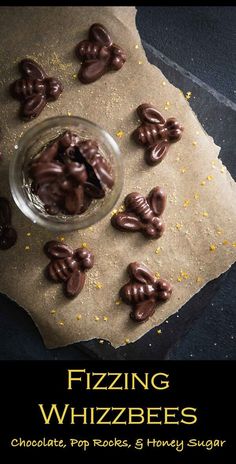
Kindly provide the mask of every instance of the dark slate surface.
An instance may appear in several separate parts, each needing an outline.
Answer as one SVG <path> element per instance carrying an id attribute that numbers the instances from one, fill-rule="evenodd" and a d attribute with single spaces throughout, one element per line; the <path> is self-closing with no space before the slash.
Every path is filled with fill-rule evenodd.
<path id="1" fill-rule="evenodd" d="M 142 39 L 151 44 L 180 65 L 232 100 L 236 102 L 236 85 L 235 80 L 236 70 L 236 39 L 236 8 L 230 7 L 138 7 L 137 23 Z M 170 359 L 236 359 L 236 346 L 235 342 L 236 324 L 236 268 L 234 267 L 227 275 L 221 279 L 220 287 L 214 283 L 210 285 L 213 290 L 211 300 L 207 299 L 204 310 L 199 313 L 196 308 L 196 322 L 191 322 L 189 331 L 178 343 L 173 346 L 166 357 Z M 73 345 L 69 347 L 53 350 L 45 349 L 40 335 L 30 317 L 14 303 L 9 301 L 6 297 L 0 295 L 0 359 L 89 359 L 89 353 L 80 345 Z M 155 350 L 155 343 L 143 346 L 139 343 L 139 347 L 136 351 L 135 345 L 130 347 L 130 357 L 142 357 L 154 359 L 159 357 Z M 177 322 L 172 325 L 174 331 Z"/>

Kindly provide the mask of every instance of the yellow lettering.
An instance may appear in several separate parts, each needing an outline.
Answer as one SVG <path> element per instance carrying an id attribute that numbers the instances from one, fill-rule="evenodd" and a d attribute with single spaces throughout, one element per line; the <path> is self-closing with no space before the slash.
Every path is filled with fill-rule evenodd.
<path id="1" fill-rule="evenodd" d="M 58 409 L 57 404 L 51 404 L 51 407 L 49 412 L 48 415 L 46 415 L 43 404 L 38 404 L 39 407 L 43 417 L 45 425 L 49 425 L 53 414 L 54 412 L 56 416 L 58 421 L 59 426 L 60 425 L 63 425 L 63 422 L 67 411 L 69 406 L 69 404 L 65 404 L 64 407 L 64 409 L 61 415 L 59 413 Z"/>

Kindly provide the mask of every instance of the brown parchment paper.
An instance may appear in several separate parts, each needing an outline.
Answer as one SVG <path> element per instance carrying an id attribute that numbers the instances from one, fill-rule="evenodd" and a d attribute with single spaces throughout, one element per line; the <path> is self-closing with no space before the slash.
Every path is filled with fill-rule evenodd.
<path id="1" fill-rule="evenodd" d="M 0 290 L 27 310 L 37 325 L 47 347 L 55 347 L 93 338 L 108 339 L 116 348 L 128 340 L 132 342 L 173 314 L 209 281 L 227 270 L 236 259 L 236 184 L 218 158 L 219 149 L 205 132 L 181 92 L 169 83 L 160 71 L 147 62 L 135 24 L 135 7 L 26 7 L 8 8 L 2 7 L 0 21 L 1 65 L 0 88 L 0 121 L 3 139 L 1 143 L 5 158 L 0 167 L 0 194 L 10 196 L 8 184 L 8 166 L 10 158 L 14 155 L 14 146 L 27 128 L 47 117 L 69 113 L 87 118 L 101 125 L 116 138 L 116 131 L 124 131 L 123 137 L 117 139 L 124 157 L 125 169 L 124 188 L 117 209 L 128 192 L 138 191 L 146 195 L 156 184 L 164 187 L 168 195 L 168 202 L 164 215 L 166 230 L 162 238 L 155 241 L 149 241 L 139 234 L 120 233 L 110 226 L 110 215 L 92 228 L 64 235 L 65 241 L 74 247 L 79 247 L 85 241 L 93 251 L 96 259 L 94 268 L 88 273 L 84 289 L 76 299 L 70 301 L 63 296 L 61 285 L 53 285 L 44 278 L 43 271 L 48 261 L 42 251 L 43 243 L 57 236 L 29 222 L 17 208 L 13 206 L 13 224 L 17 227 L 19 237 L 16 246 L 7 251 L 0 251 Z M 49 105 L 35 122 L 24 124 L 17 119 L 18 103 L 8 96 L 8 84 L 18 77 L 17 62 L 26 56 L 37 59 L 49 73 L 62 79 L 65 89 L 59 100 Z M 146 324 L 138 325 L 129 320 L 129 306 L 117 303 L 119 288 L 127 281 L 126 266 L 135 260 L 144 262 L 151 269 L 172 282 L 174 289 L 172 299 L 158 309 L 155 314 Z M 78 72 L 79 64 L 74 55 L 74 46 L 86 36 L 88 28 L 93 22 L 101 22 L 111 31 L 113 39 L 127 51 L 128 60 L 120 72 L 106 74 L 103 78 L 91 85 L 84 86 L 72 76 Z M 151 102 L 166 116 L 176 116 L 185 128 L 182 140 L 171 147 L 165 160 L 158 166 L 151 168 L 144 164 L 143 151 L 132 142 L 129 135 L 138 124 L 135 109 L 142 102 Z"/>

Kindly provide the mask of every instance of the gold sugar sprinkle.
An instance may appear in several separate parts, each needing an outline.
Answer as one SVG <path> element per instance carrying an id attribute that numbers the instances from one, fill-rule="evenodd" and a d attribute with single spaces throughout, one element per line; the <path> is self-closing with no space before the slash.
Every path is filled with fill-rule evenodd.
<path id="1" fill-rule="evenodd" d="M 72 78 L 75 79 L 77 78 L 77 74 L 76 73 L 72 75 Z"/>
<path id="2" fill-rule="evenodd" d="M 160 247 L 156 248 L 155 253 L 155 254 L 159 254 L 161 250 L 161 249 Z"/>
<path id="3" fill-rule="evenodd" d="M 208 175 L 207 178 L 207 180 L 211 181 L 212 179 L 213 181 L 213 176 L 212 175 Z"/>
<path id="4" fill-rule="evenodd" d="M 198 283 L 202 282 L 203 278 L 202 280 L 202 277 L 198 276 L 196 279 L 197 284 Z"/>
<path id="5" fill-rule="evenodd" d="M 137 43 L 135 46 L 135 49 L 138 49 L 139 47 L 139 45 Z"/>
<path id="6" fill-rule="evenodd" d="M 166 86 L 166 82 L 164 80 L 162 83 L 163 86 Z"/>
<path id="7" fill-rule="evenodd" d="M 197 200 L 199 199 L 199 194 L 197 191 L 194 195 L 194 199 Z"/>
<path id="8" fill-rule="evenodd" d="M 114 209 L 111 214 L 111 216 L 112 216 L 116 215 L 118 211 L 116 210 L 118 209 Z"/>
<path id="9" fill-rule="evenodd" d="M 99 321 L 101 319 L 97 316 L 94 317 L 95 321 Z"/>
<path id="10" fill-rule="evenodd" d="M 190 202 L 190 200 L 186 199 L 188 200 L 185 200 L 183 205 L 184 207 L 185 208 L 189 206 Z"/>
<path id="11" fill-rule="evenodd" d="M 215 252 L 217 247 L 216 246 L 215 244 L 211 244 L 209 248 L 211 250 L 209 251 Z"/>
<path id="12" fill-rule="evenodd" d="M 166 101 L 166 106 L 170 106 L 170 102 L 168 101 Z"/>
<path id="13" fill-rule="evenodd" d="M 196 131 L 196 135 L 199 135 L 201 133 L 198 131 Z"/>
<path id="14" fill-rule="evenodd" d="M 167 110 L 170 108 L 167 106 L 165 106 L 164 109 Z"/>
<path id="15" fill-rule="evenodd" d="M 154 274 L 157 279 L 161 278 L 160 277 L 160 274 L 161 273 L 157 272 Z"/>
<path id="16" fill-rule="evenodd" d="M 78 314 L 76 317 L 77 320 L 80 320 L 82 316 L 80 315 L 82 314 Z"/>
<path id="17" fill-rule="evenodd" d="M 108 317 L 106 316 L 104 316 L 103 319 L 104 321 L 108 321 Z"/>
<path id="18" fill-rule="evenodd" d="M 157 331 L 157 334 L 161 334 L 162 332 L 161 328 L 160 330 L 159 328 Z"/>
<path id="19" fill-rule="evenodd" d="M 208 217 L 208 214 L 205 210 L 202 214 L 202 216 L 207 217 Z"/>
<path id="20" fill-rule="evenodd" d="M 94 231 L 94 227 L 92 226 L 91 226 L 87 229 L 92 232 Z"/>
<path id="21" fill-rule="evenodd" d="M 124 135 L 124 131 L 120 130 L 116 132 L 116 136 L 119 138 L 122 138 Z"/>
<path id="22" fill-rule="evenodd" d="M 52 314 L 56 314 L 56 310 L 54 309 L 53 309 L 49 312 Z"/>
<path id="23" fill-rule="evenodd" d="M 227 169 L 223 166 L 220 171 L 222 173 L 224 173 L 226 170 Z"/>
<path id="24" fill-rule="evenodd" d="M 125 206 L 123 205 L 121 205 L 118 210 L 118 212 L 123 212 L 125 210 Z"/>
<path id="25" fill-rule="evenodd" d="M 95 287 L 98 289 L 100 289 L 104 286 L 99 282 L 98 281 L 95 285 Z"/>
<path id="26" fill-rule="evenodd" d="M 29 232 L 26 234 L 29 238 L 31 235 L 31 233 Z"/>
<path id="27" fill-rule="evenodd" d="M 27 251 L 30 250 L 30 246 L 25 246 L 25 250 Z"/>
<path id="28" fill-rule="evenodd" d="M 116 300 L 115 304 L 118 305 L 120 305 L 122 301 L 120 300 L 122 299 L 117 299 L 119 300 Z"/>
<path id="29" fill-rule="evenodd" d="M 61 240 L 59 241 L 64 241 L 66 239 L 62 236 L 58 238 Z"/>
<path id="30" fill-rule="evenodd" d="M 212 166 L 215 166 L 216 165 L 216 161 L 214 160 L 211 161 Z"/>
<path id="31" fill-rule="evenodd" d="M 82 244 L 82 248 L 88 248 L 88 246 L 86 242 L 83 242 Z"/>
<path id="32" fill-rule="evenodd" d="M 59 324 L 60 326 L 64 326 L 64 321 L 60 321 Z"/>
<path id="33" fill-rule="evenodd" d="M 71 116 L 72 114 L 69 110 L 67 113 L 68 116 Z"/>
<path id="34" fill-rule="evenodd" d="M 129 344 L 130 343 L 130 339 L 128 338 L 126 338 L 125 341 L 126 344 Z"/>
<path id="35" fill-rule="evenodd" d="M 204 181 L 201 181 L 200 185 L 203 186 L 206 184 L 206 181 L 202 180 Z"/>
<path id="36" fill-rule="evenodd" d="M 177 222 L 175 226 L 177 230 L 181 230 L 183 226 L 183 224 L 178 223 Z"/>
<path id="37" fill-rule="evenodd" d="M 185 96 L 186 99 L 189 100 L 191 98 L 192 92 L 190 91 L 188 91 Z"/>
<path id="38" fill-rule="evenodd" d="M 177 281 L 180 282 L 182 281 L 182 277 L 180 276 L 178 276 Z"/>
<path id="39" fill-rule="evenodd" d="M 143 61 L 139 60 L 141 61 L 138 61 L 138 64 L 141 65 L 143 64 Z"/>
<path id="40" fill-rule="evenodd" d="M 181 173 L 185 173 L 186 172 L 186 168 L 182 168 L 180 171 Z"/>
<path id="41" fill-rule="evenodd" d="M 233 242 L 232 245 L 234 247 L 236 247 L 236 242 Z"/>
<path id="42" fill-rule="evenodd" d="M 192 144 L 194 146 L 198 145 L 197 144 L 197 141 L 193 141 Z"/>
<path id="43" fill-rule="evenodd" d="M 227 240 L 223 240 L 222 244 L 223 242 L 223 245 L 228 245 L 229 243 L 229 241 Z"/>
<path id="44" fill-rule="evenodd" d="M 186 272 L 181 270 L 181 275 L 184 279 L 188 279 L 189 277 L 189 276 Z"/>

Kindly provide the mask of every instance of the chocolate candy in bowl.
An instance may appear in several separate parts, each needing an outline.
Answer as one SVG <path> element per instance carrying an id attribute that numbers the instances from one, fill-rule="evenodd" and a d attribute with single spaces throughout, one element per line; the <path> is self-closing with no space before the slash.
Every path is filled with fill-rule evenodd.
<path id="1" fill-rule="evenodd" d="M 65 117 L 61 116 L 43 121 L 33 127 L 19 140 L 17 152 L 12 158 L 10 169 L 10 185 L 14 200 L 23 212 L 34 222 L 55 231 L 70 231 L 88 227 L 100 220 L 111 211 L 120 195 L 123 183 L 123 169 L 121 156 L 118 146 L 111 136 L 103 129 L 91 122 L 78 117 Z"/>

